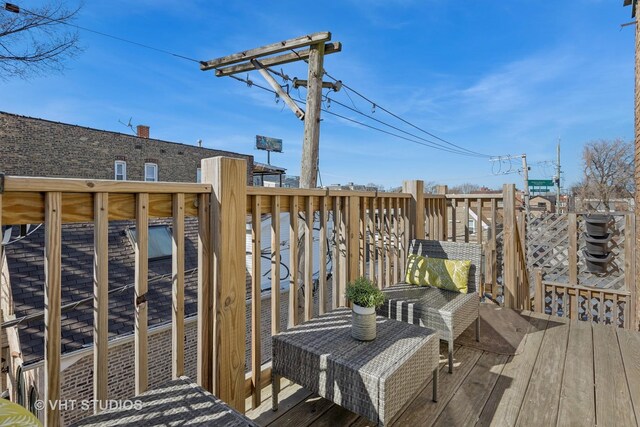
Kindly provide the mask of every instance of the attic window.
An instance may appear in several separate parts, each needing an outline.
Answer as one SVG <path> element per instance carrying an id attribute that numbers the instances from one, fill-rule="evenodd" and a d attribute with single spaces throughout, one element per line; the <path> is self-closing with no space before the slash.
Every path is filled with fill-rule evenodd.
<path id="1" fill-rule="evenodd" d="M 148 231 L 148 259 L 151 260 L 171 257 L 172 253 L 172 234 L 169 226 L 163 225 L 159 225 L 155 226 L 149 226 Z M 126 231 L 133 245 L 135 245 L 137 238 L 136 227 L 129 227 Z"/>

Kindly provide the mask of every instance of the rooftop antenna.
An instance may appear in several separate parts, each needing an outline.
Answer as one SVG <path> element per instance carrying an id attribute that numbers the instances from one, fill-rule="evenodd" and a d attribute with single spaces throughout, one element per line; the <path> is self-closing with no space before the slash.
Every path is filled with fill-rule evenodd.
<path id="1" fill-rule="evenodd" d="M 137 133 L 132 124 L 132 117 L 130 117 L 128 121 L 128 123 L 125 123 L 119 119 L 118 120 L 119 123 L 128 128 L 131 130 L 132 134 L 137 135 Z"/>

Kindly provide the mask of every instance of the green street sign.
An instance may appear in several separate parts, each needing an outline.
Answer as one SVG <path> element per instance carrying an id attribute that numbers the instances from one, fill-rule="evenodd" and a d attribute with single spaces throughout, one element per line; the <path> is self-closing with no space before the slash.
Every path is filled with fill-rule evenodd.
<path id="1" fill-rule="evenodd" d="M 536 193 L 544 192 L 548 192 L 551 191 L 547 188 L 534 188 L 536 189 L 532 189 L 531 192 Z"/>
<path id="2" fill-rule="evenodd" d="M 544 187 L 551 187 L 554 185 L 553 180 L 530 180 L 532 179 L 528 180 L 528 185 L 534 187 L 539 187 L 537 186 Z"/>

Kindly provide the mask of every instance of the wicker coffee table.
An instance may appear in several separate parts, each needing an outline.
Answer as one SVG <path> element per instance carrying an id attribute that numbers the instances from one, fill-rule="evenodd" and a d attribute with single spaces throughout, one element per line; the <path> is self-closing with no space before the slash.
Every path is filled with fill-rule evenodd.
<path id="1" fill-rule="evenodd" d="M 382 317 L 377 317 L 377 338 L 370 342 L 357 341 L 351 337 L 351 309 L 339 309 L 296 326 L 273 337 L 272 379 L 273 383 L 273 411 L 278 408 L 279 377 L 285 377 L 337 404 L 382 425 L 386 425 L 396 418 L 418 393 L 433 375 L 433 401 L 437 400 L 439 349 L 439 334 L 433 330 Z"/>

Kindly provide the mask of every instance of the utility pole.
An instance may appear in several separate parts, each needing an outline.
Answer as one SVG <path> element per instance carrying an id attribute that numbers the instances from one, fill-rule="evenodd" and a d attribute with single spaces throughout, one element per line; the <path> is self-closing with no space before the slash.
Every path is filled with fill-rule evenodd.
<path id="1" fill-rule="evenodd" d="M 341 42 L 331 42 L 331 32 L 319 32 L 287 40 L 202 62 L 200 67 L 202 71 L 215 70 L 216 77 L 232 76 L 236 74 L 257 70 L 278 95 L 289 107 L 300 120 L 304 120 L 304 134 L 302 150 L 300 188 L 313 188 L 317 186 L 319 154 L 320 116 L 323 87 L 331 87 L 336 91 L 340 89 L 341 84 L 323 82 L 324 68 L 324 56 L 333 53 L 340 52 L 342 47 Z M 276 81 L 270 73 L 277 74 L 289 80 L 288 76 L 272 71 L 269 67 L 290 63 L 299 61 L 304 61 L 308 63 L 308 81 L 293 79 L 294 87 L 307 86 L 306 113 Z M 305 47 L 309 49 L 294 50 Z M 279 54 L 287 51 L 291 53 Z"/>
<path id="2" fill-rule="evenodd" d="M 320 43 L 311 46 L 308 67 L 308 83 L 306 104 L 307 106 L 307 114 L 304 121 L 304 134 L 301 167 L 300 188 L 315 188 L 317 184 L 319 153 L 320 120 L 323 82 L 322 80 L 324 72 L 323 66 L 324 52 L 324 43 Z"/>
<path id="3" fill-rule="evenodd" d="M 560 138 L 558 141 L 557 147 L 556 178 L 555 176 L 556 192 L 556 213 L 560 213 L 560 188 L 561 190 L 560 183 L 561 172 L 560 155 Z"/>
<path id="4" fill-rule="evenodd" d="M 528 167 L 526 158 L 526 154 L 522 154 L 521 158 L 522 158 L 523 175 L 524 183 L 524 202 L 527 221 L 528 220 L 530 211 L 530 205 L 529 201 L 530 197 L 529 189 L 528 176 Z"/>

